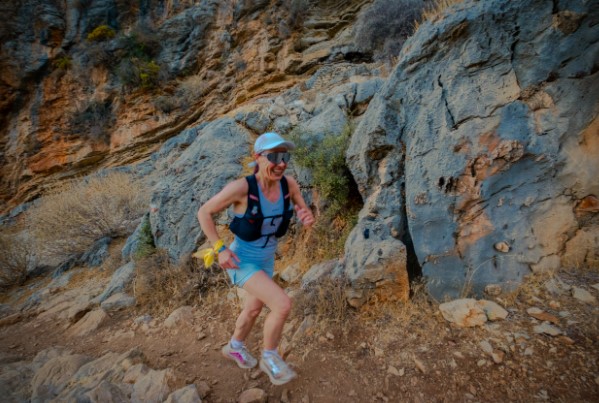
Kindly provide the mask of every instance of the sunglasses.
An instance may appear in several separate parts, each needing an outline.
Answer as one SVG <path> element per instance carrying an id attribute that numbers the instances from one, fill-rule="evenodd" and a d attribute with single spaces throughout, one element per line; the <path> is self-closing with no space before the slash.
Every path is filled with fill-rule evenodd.
<path id="1" fill-rule="evenodd" d="M 288 152 L 273 152 L 266 154 L 261 154 L 264 155 L 268 160 L 268 161 L 276 165 L 281 164 L 279 163 L 284 162 L 286 164 L 288 163 L 292 155 Z"/>

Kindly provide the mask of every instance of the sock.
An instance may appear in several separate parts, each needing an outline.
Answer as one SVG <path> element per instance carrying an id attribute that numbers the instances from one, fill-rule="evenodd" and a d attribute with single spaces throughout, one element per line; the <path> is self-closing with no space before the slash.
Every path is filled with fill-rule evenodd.
<path id="1" fill-rule="evenodd" d="M 262 353 L 262 356 L 266 358 L 267 357 L 271 355 L 278 355 L 278 352 L 276 348 L 272 350 L 268 350 L 264 349 Z"/>
<path id="2" fill-rule="evenodd" d="M 230 342 L 230 344 L 231 348 L 235 349 L 239 349 L 243 347 L 244 346 L 244 342 L 243 341 L 239 341 L 233 338 L 232 338 Z"/>

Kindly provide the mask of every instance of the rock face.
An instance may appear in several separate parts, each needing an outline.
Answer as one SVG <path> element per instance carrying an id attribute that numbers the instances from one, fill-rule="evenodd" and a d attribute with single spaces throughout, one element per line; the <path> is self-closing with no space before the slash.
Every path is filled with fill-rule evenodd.
<path id="1" fill-rule="evenodd" d="M 457 296 L 467 282 L 475 293 L 482 294 L 485 284 L 500 284 L 504 290 L 513 289 L 530 270 L 553 270 L 574 257 L 581 263 L 597 259 L 597 242 L 599 231 L 597 216 L 576 207 L 586 198 L 599 194 L 599 166 L 596 162 L 599 155 L 599 80 L 597 76 L 597 61 L 599 26 L 593 23 L 599 16 L 599 10 L 586 2 L 574 1 L 560 2 L 558 7 L 549 2 L 539 1 L 467 2 L 455 6 L 441 18 L 427 22 L 406 43 L 397 66 L 381 91 L 373 100 L 354 135 L 347 156 L 353 173 L 366 202 L 356 232 L 346 244 L 347 272 L 353 276 L 366 276 L 367 272 L 350 253 L 363 243 L 366 229 L 381 240 L 395 239 L 413 243 L 417 259 L 429 281 L 428 289 L 436 297 Z M 501 241 L 509 245 L 509 251 L 498 250 L 493 246 Z"/>
<path id="2" fill-rule="evenodd" d="M 289 2 L 270 4 L 264 1 L 222 2 L 211 0 L 135 4 L 110 0 L 95 0 L 90 2 L 34 0 L 26 3 L 10 0 L 0 5 L 4 18 L 0 25 L 0 145 L 3 157 L 0 161 L 0 214 L 42 194 L 56 182 L 68 177 L 84 175 L 101 167 L 119 166 L 144 159 L 159 148 L 162 142 L 197 122 L 213 120 L 252 98 L 282 91 L 304 80 L 321 65 L 349 60 L 353 52 L 349 33 L 359 11 L 368 1 L 316 2 L 299 11 L 302 17 L 290 24 Z M 165 92 L 133 85 L 135 81 L 139 83 L 144 67 L 138 72 L 140 58 L 154 61 L 159 70 L 160 86 L 169 89 Z M 116 36 L 100 41 L 87 40 L 88 34 L 103 24 L 114 30 Z M 198 84 L 189 88 L 179 84 L 185 77 Z M 83 118 L 83 128 L 74 123 L 77 115 Z M 261 127 L 257 118 L 253 129 Z"/>

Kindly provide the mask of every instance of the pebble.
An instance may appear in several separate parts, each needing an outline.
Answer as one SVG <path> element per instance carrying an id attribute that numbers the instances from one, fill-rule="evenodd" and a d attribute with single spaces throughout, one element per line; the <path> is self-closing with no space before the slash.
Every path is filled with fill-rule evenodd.
<path id="1" fill-rule="evenodd" d="M 505 356 L 505 354 L 503 351 L 499 350 L 494 350 L 491 354 L 491 356 L 493 360 L 496 364 L 498 364 L 502 363 Z"/>
<path id="2" fill-rule="evenodd" d="M 540 325 L 534 326 L 535 327 L 533 329 L 535 333 L 540 334 L 547 334 L 553 336 L 557 336 L 563 333 L 562 332 L 559 328 L 558 328 L 552 325 L 547 322 L 545 322 Z"/>
<path id="3" fill-rule="evenodd" d="M 418 370 L 424 374 L 428 371 L 427 370 L 424 364 L 418 358 L 414 357 L 413 356 L 413 360 Z"/>
<path id="4" fill-rule="evenodd" d="M 584 289 L 577 287 L 573 287 L 572 290 L 572 296 L 576 299 L 582 302 L 588 303 L 592 303 L 596 302 L 596 298 L 588 291 Z"/>
<path id="5" fill-rule="evenodd" d="M 332 333 L 328 332 L 326 334 L 327 339 L 332 340 L 334 339 L 334 335 Z"/>
<path id="6" fill-rule="evenodd" d="M 496 284 L 488 284 L 485 288 L 485 293 L 491 296 L 497 296 L 501 295 L 502 291 L 502 289 L 500 285 Z"/>
<path id="7" fill-rule="evenodd" d="M 390 365 L 387 369 L 387 372 L 392 375 L 399 376 L 400 376 L 400 374 L 399 370 L 395 367 Z"/>
<path id="8" fill-rule="evenodd" d="M 542 321 L 547 321 L 551 322 L 555 324 L 559 324 L 559 319 L 555 316 L 548 313 L 536 307 L 532 307 L 527 309 L 527 313 L 534 318 L 539 320 Z"/>
<path id="9" fill-rule="evenodd" d="M 487 361 L 484 359 L 482 359 L 477 362 L 477 366 L 481 367 L 487 364 Z"/>
<path id="10" fill-rule="evenodd" d="M 261 389 L 257 388 L 253 388 L 245 391 L 239 396 L 238 401 L 240 403 L 265 403 L 268 397 L 265 391 Z"/>
<path id="11" fill-rule="evenodd" d="M 479 345 L 484 352 L 488 354 L 492 354 L 493 352 L 493 348 L 490 343 L 486 340 L 484 340 L 480 342 Z"/>
<path id="12" fill-rule="evenodd" d="M 503 241 L 502 242 L 498 242 L 494 244 L 494 247 L 497 251 L 505 253 L 509 252 L 510 248 L 509 244 L 507 242 Z"/>

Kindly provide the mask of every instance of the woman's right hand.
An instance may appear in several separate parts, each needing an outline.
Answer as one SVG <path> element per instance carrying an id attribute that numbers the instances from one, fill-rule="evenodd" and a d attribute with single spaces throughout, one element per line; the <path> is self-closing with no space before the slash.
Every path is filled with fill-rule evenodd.
<path id="1" fill-rule="evenodd" d="M 220 266 L 224 269 L 237 269 L 239 268 L 237 264 L 241 261 L 234 252 L 228 248 L 227 248 L 218 254 L 218 261 Z"/>

